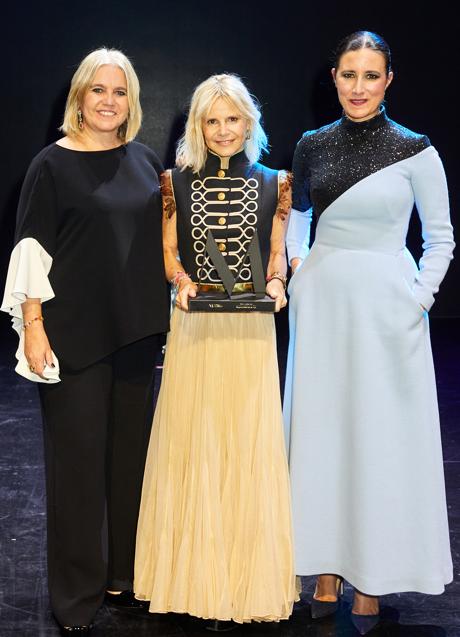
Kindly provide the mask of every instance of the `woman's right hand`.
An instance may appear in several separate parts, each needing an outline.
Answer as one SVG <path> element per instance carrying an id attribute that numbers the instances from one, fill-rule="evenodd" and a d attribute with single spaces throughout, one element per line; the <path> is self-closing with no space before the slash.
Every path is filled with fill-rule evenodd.
<path id="1" fill-rule="evenodd" d="M 298 257 L 294 257 L 296 258 L 291 259 L 290 264 L 292 273 L 293 275 L 302 262 L 302 259 Z"/>
<path id="2" fill-rule="evenodd" d="M 195 298 L 197 294 L 197 285 L 193 283 L 189 277 L 183 277 L 179 282 L 178 292 L 176 298 L 176 307 L 185 311 L 188 311 L 188 298 Z"/>
<path id="3" fill-rule="evenodd" d="M 43 374 L 45 365 L 54 366 L 52 352 L 49 341 L 41 321 L 35 321 L 25 328 L 24 348 L 24 352 L 31 372 L 36 374 L 46 380 Z"/>

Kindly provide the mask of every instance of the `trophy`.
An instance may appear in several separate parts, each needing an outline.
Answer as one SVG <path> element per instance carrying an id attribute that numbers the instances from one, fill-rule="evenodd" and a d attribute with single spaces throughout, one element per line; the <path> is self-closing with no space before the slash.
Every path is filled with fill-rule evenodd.
<path id="1" fill-rule="evenodd" d="M 206 244 L 203 257 L 207 254 L 212 264 L 215 268 L 222 282 L 225 291 L 213 290 L 200 290 L 200 281 L 198 285 L 197 297 L 188 299 L 189 312 L 275 312 L 275 301 L 264 293 L 266 286 L 258 237 L 256 230 L 241 261 L 239 270 L 235 278 L 225 259 L 220 252 L 211 230 L 208 230 Z M 242 267 L 248 258 L 252 276 L 253 292 L 233 292 L 235 285 L 238 281 Z"/>

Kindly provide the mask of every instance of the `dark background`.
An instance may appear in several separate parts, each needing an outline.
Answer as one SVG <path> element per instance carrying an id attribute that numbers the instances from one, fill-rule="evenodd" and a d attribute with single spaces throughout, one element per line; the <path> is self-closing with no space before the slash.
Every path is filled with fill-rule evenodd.
<path id="1" fill-rule="evenodd" d="M 432 2 L 427 7 L 418 2 L 352 2 L 323 1 L 294 3 L 188 1 L 109 1 L 65 3 L 54 0 L 47 2 L 23 2 L 3 7 L 2 52 L 3 97 L 1 103 L 2 165 L 0 199 L 0 288 L 4 280 L 13 238 L 15 212 L 20 186 L 30 160 L 42 147 L 56 140 L 71 76 L 85 54 L 102 45 L 122 49 L 133 61 L 141 82 L 144 122 L 138 139 L 153 147 L 167 166 L 173 165 L 174 145 L 182 129 L 187 102 L 194 87 L 213 72 L 238 72 L 262 104 L 265 128 L 269 136 L 272 152 L 264 161 L 274 168 L 289 168 L 295 144 L 304 130 L 319 127 L 341 115 L 329 75 L 331 51 L 343 36 L 357 29 L 375 30 L 387 39 L 392 49 L 395 80 L 386 95 L 389 116 L 413 130 L 427 134 L 443 158 L 449 182 L 454 223 L 459 192 L 458 101 L 454 98 L 459 86 L 458 32 L 454 28 L 456 21 L 446 2 Z M 431 314 L 435 316 L 459 317 L 458 265 L 454 260 Z M 420 256 L 420 226 L 414 218 L 408 244 L 416 257 Z M 7 316 L 0 320 L 0 338 L 11 339 Z"/>

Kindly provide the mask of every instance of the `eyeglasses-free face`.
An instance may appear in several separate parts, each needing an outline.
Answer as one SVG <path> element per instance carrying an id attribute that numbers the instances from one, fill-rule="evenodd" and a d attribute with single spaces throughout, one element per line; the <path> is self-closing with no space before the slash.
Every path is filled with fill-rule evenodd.
<path id="1" fill-rule="evenodd" d="M 355 121 L 364 121 L 371 118 L 377 114 L 385 96 L 385 92 L 393 78 L 393 72 L 386 73 L 385 59 L 382 53 L 368 48 L 363 48 L 355 51 L 349 51 L 341 56 L 338 67 L 332 69 L 332 74 L 337 90 L 339 101 L 347 117 Z"/>

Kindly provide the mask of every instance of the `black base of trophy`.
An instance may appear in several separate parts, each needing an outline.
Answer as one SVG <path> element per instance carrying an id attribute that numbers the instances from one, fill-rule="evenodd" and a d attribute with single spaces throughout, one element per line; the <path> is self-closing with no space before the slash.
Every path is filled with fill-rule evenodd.
<path id="1" fill-rule="evenodd" d="M 265 285 L 260 248 L 258 239 L 257 230 L 255 230 L 246 253 L 241 261 L 239 273 L 234 277 L 218 248 L 211 229 L 209 229 L 203 259 L 207 253 L 219 276 L 225 291 L 214 290 L 205 291 L 200 289 L 201 281 L 198 282 L 198 295 L 194 298 L 188 298 L 189 312 L 225 312 L 229 313 L 244 312 L 268 312 L 273 313 L 275 309 L 275 301 L 265 294 Z M 247 292 L 232 293 L 239 279 L 241 270 L 246 261 L 247 257 L 249 261 L 252 275 L 252 283 L 253 291 Z"/>
<path id="2" fill-rule="evenodd" d="M 275 302 L 271 297 L 267 296 L 260 298 L 252 293 L 243 293 L 231 295 L 230 299 L 225 293 L 213 292 L 207 292 L 203 293 L 198 293 L 197 297 L 188 299 L 189 308 L 189 312 L 224 312 L 228 313 L 251 312 L 264 312 L 273 313 L 275 310 Z"/>

